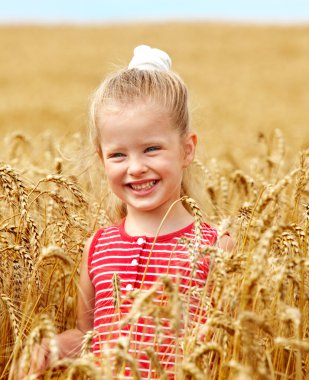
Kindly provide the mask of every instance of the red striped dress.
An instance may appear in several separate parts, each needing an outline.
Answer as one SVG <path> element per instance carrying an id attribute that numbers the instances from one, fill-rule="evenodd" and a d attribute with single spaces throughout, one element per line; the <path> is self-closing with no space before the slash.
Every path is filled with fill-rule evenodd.
<path id="1" fill-rule="evenodd" d="M 144 236 L 130 236 L 124 231 L 124 219 L 119 226 L 113 226 L 101 229 L 96 233 L 91 244 L 88 261 L 89 275 L 95 290 L 94 329 L 97 333 L 92 344 L 92 352 L 99 357 L 107 349 L 112 353 L 120 337 L 128 342 L 128 353 L 136 360 L 142 379 L 154 379 L 159 378 L 158 370 L 152 364 L 145 350 L 151 348 L 159 360 L 169 379 L 174 379 L 177 364 L 182 358 L 181 348 L 179 344 L 179 334 L 183 335 L 192 321 L 201 320 L 201 298 L 195 290 L 201 291 L 205 285 L 209 267 L 209 256 L 199 258 L 194 269 L 185 244 L 177 243 L 182 236 L 194 240 L 194 225 L 192 224 L 178 231 L 155 238 Z M 182 306 L 178 311 L 181 325 L 180 334 L 175 325 L 171 309 L 177 306 L 164 286 L 158 286 L 161 275 L 167 275 L 178 290 Z M 125 323 L 119 323 L 128 316 L 133 304 L 132 291 L 147 290 L 156 283 L 157 289 L 141 306 L 139 315 L 135 314 L 135 318 Z M 202 226 L 202 245 L 213 245 L 217 238 L 217 231 L 205 223 Z M 120 303 L 115 304 L 112 280 L 115 273 L 119 275 L 120 281 Z M 123 373 L 128 379 L 132 378 L 131 363 L 127 363 Z M 182 310 L 184 315 L 191 316 L 185 319 L 181 314 Z"/>

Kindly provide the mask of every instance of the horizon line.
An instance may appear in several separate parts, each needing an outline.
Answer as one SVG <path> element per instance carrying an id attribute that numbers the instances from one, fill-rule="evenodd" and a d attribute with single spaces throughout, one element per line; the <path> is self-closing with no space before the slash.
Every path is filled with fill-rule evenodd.
<path id="1" fill-rule="evenodd" d="M 202 23 L 240 25 L 283 26 L 309 26 L 309 20 L 305 19 L 272 19 L 251 18 L 207 17 L 195 17 L 185 18 L 179 17 L 173 18 L 167 17 L 163 18 L 133 19 L 94 20 L 96 21 L 88 20 L 70 20 L 66 19 L 54 20 L 40 20 L 36 19 L 28 20 L 0 20 L 0 25 L 3 26 L 82 26 L 88 27 L 93 26 L 116 26 L 138 24 L 151 24 L 174 23 Z"/>

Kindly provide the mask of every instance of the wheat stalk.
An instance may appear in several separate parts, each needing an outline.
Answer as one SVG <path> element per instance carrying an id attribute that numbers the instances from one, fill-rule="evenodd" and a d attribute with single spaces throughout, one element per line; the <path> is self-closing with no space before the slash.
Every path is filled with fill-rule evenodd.
<path id="1" fill-rule="evenodd" d="M 1 294 L 0 296 L 2 301 L 6 307 L 8 312 L 11 323 L 13 328 L 15 341 L 17 340 L 19 333 L 19 327 L 20 325 L 16 313 L 17 315 L 16 310 L 13 301 L 5 294 Z"/>

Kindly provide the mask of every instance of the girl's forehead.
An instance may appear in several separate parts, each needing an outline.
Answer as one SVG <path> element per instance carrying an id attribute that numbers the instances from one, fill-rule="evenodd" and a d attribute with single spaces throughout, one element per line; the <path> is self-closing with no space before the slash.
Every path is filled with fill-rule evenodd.
<path id="1" fill-rule="evenodd" d="M 102 117 L 115 116 L 119 115 L 120 116 L 124 114 L 138 114 L 147 113 L 151 114 L 156 113 L 154 114 L 165 116 L 169 116 L 169 110 L 164 105 L 149 99 L 136 99 L 131 101 L 110 101 L 98 108 L 98 115 Z"/>
<path id="2" fill-rule="evenodd" d="M 97 126 L 99 131 L 103 132 L 107 129 L 114 129 L 118 127 L 128 128 L 137 130 L 138 126 L 143 127 L 152 126 L 157 128 L 162 125 L 165 129 L 169 128 L 176 129 L 171 117 L 165 108 L 156 105 L 143 102 L 135 103 L 122 104 L 117 103 L 110 105 L 108 108 L 104 107 L 98 111 L 97 118 Z"/>
<path id="3" fill-rule="evenodd" d="M 151 105 L 142 103 L 137 104 L 121 105 L 117 104 L 114 108 L 110 108 L 108 112 L 103 109 L 98 120 L 98 130 L 101 142 L 104 144 L 108 143 L 112 144 L 120 142 L 123 146 L 130 141 L 134 141 L 137 144 L 145 144 L 149 142 L 164 142 L 177 143 L 179 136 L 179 132 L 167 113 L 159 110 Z"/>

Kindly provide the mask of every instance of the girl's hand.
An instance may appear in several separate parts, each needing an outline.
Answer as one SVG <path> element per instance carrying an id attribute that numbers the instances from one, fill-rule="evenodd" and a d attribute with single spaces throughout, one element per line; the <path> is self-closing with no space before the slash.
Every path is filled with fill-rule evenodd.
<path id="1" fill-rule="evenodd" d="M 50 351 L 48 341 L 46 338 L 43 338 L 41 344 L 35 344 L 31 354 L 29 370 L 26 372 L 21 366 L 22 363 L 20 361 L 18 368 L 18 374 L 17 379 L 20 380 L 24 379 L 25 376 L 33 374 L 42 374 L 50 365 Z"/>

